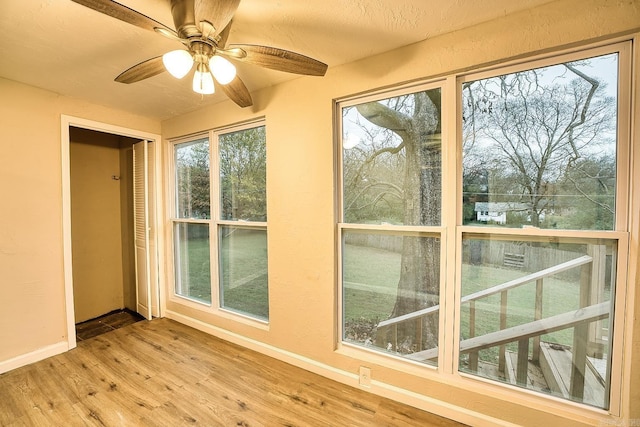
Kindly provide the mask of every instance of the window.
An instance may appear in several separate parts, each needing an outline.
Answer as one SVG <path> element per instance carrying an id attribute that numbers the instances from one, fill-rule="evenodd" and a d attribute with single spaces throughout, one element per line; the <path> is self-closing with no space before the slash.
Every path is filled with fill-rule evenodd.
<path id="1" fill-rule="evenodd" d="M 210 203 L 210 186 L 209 141 L 207 137 L 173 145 L 175 177 L 175 199 L 173 228 L 174 244 L 175 276 L 175 290 L 176 294 L 198 301 L 211 304 L 210 240 L 209 235 Z"/>
<path id="2" fill-rule="evenodd" d="M 416 352 L 437 348 L 439 336 L 440 263 L 441 241 L 441 120 L 440 107 L 441 89 L 436 86 L 359 103 L 342 105 L 342 220 L 340 225 L 342 248 L 342 339 L 347 343 L 402 357 L 409 357 Z"/>
<path id="3" fill-rule="evenodd" d="M 267 266 L 266 191 L 266 147 L 265 126 L 260 126 L 231 132 L 218 135 L 220 190 L 220 220 L 218 224 L 220 307 L 267 321 L 269 317 Z"/>
<path id="4" fill-rule="evenodd" d="M 264 321 L 269 319 L 267 260 L 266 191 L 266 147 L 265 126 L 252 124 L 221 131 L 213 131 L 207 136 L 174 143 L 174 204 L 173 227 L 175 282 L 174 294 L 191 300 Z"/>
<path id="5" fill-rule="evenodd" d="M 616 203 L 619 194 L 626 192 L 626 182 L 619 179 L 618 159 L 628 159 L 624 142 L 617 141 L 619 52 L 559 60 L 536 67 L 511 70 L 507 73 L 464 77 L 461 82 L 463 114 L 462 127 L 463 225 L 484 227 L 480 229 L 462 228 L 461 321 L 459 370 L 465 372 L 606 409 L 609 405 L 614 307 L 621 247 L 626 246 L 626 235 L 615 231 L 626 231 L 625 206 Z M 505 221 L 480 224 L 472 214 L 473 204 L 503 205 L 507 213 Z M 520 228 L 520 234 L 502 233 L 505 228 Z"/>
<path id="6" fill-rule="evenodd" d="M 339 146 L 339 281 L 342 349 L 364 350 L 398 359 L 436 367 L 433 375 L 454 376 L 465 382 L 477 377 L 619 413 L 619 380 L 615 373 L 621 361 L 621 310 L 615 310 L 624 299 L 628 240 L 628 131 L 624 125 L 629 117 L 628 79 L 630 67 L 629 44 L 619 44 L 474 74 L 455 76 L 441 82 L 337 102 Z M 444 129 L 458 134 L 449 138 Z"/>

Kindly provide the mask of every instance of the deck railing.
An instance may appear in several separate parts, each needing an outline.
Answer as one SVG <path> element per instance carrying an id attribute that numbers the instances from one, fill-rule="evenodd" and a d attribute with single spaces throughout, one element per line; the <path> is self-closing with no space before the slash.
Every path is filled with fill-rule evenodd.
<path id="1" fill-rule="evenodd" d="M 592 327 L 593 322 L 609 317 L 610 302 L 602 302 L 600 296 L 592 297 L 593 292 L 600 294 L 604 283 L 602 264 L 604 252 L 600 246 L 595 245 L 589 249 L 590 255 L 585 255 L 513 280 L 462 297 L 461 305 L 469 304 L 469 323 L 468 338 L 460 342 L 460 354 L 469 354 L 469 370 L 474 372 L 478 371 L 479 350 L 499 346 L 498 365 L 499 372 L 505 372 L 506 358 L 506 343 L 518 342 L 516 377 L 517 384 L 526 385 L 529 351 L 529 340 L 533 337 L 532 361 L 538 361 L 540 353 L 541 336 L 562 329 L 574 328 L 574 338 L 571 380 L 571 394 L 575 400 L 583 397 L 584 375 L 587 363 L 588 343 L 595 342 L 598 338 L 598 328 Z M 542 319 L 544 279 L 574 268 L 588 268 L 591 274 L 582 274 L 579 309 Z M 536 285 L 535 297 L 534 316 L 531 322 L 507 328 L 508 291 L 532 282 Z M 500 293 L 500 323 L 498 331 L 476 336 L 476 302 L 480 300 Z M 416 322 L 416 331 L 420 331 L 425 317 L 435 315 L 439 312 L 439 304 L 431 307 L 380 322 L 377 327 L 379 341 L 391 334 L 392 346 L 397 349 L 398 325 L 404 322 Z M 406 355 L 409 359 L 423 361 L 438 358 L 438 348 L 435 347 Z M 422 348 L 422 335 L 416 332 L 417 347 Z M 376 342 L 383 348 L 386 343 Z"/>

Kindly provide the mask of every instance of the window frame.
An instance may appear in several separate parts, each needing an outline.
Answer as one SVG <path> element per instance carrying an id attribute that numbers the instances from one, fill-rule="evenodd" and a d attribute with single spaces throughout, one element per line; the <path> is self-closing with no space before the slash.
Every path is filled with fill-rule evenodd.
<path id="1" fill-rule="evenodd" d="M 256 327 L 265 330 L 269 330 L 269 320 L 246 313 L 223 307 L 222 302 L 220 272 L 220 242 L 219 231 L 221 227 L 227 227 L 257 230 L 264 230 L 267 236 L 268 243 L 268 221 L 221 220 L 221 204 L 219 146 L 219 139 L 222 135 L 265 126 L 265 145 L 266 143 L 266 121 L 263 117 L 252 120 L 211 130 L 169 140 L 168 145 L 169 172 L 168 201 L 169 242 L 168 246 L 169 250 L 169 300 L 195 309 Z M 174 152 L 177 145 L 195 141 L 206 138 L 209 142 L 209 183 L 210 217 L 206 219 L 182 218 L 178 217 L 176 210 L 177 206 L 176 194 L 177 178 Z M 175 226 L 180 223 L 206 224 L 209 228 L 209 250 L 211 299 L 209 303 L 176 293 L 176 275 L 177 271 L 175 251 L 176 246 Z"/>
<path id="2" fill-rule="evenodd" d="M 633 155 L 631 144 L 632 106 L 632 39 L 620 38 L 587 45 L 493 63 L 488 66 L 455 71 L 433 79 L 427 79 L 341 98 L 334 99 L 334 129 L 336 225 L 336 288 L 335 351 L 340 354 L 433 380 L 447 382 L 480 393 L 485 393 L 545 411 L 551 408 L 572 413 L 586 411 L 595 415 L 621 416 L 623 403 L 622 398 L 626 380 L 622 378 L 624 357 L 629 343 L 625 341 L 627 323 L 626 296 L 630 287 L 629 270 L 635 266 L 630 258 L 630 233 L 634 216 L 630 209 L 638 196 L 630 180 Z M 442 88 L 442 194 L 441 223 L 439 227 L 425 227 L 428 234 L 441 233 L 441 247 L 439 364 L 435 367 L 343 342 L 343 263 L 342 236 L 343 230 L 409 231 L 403 226 L 360 225 L 344 223 L 342 144 L 342 108 L 436 86 Z M 462 175 L 462 86 L 464 82 L 581 59 L 618 52 L 618 113 L 616 135 L 616 201 L 615 224 L 613 230 L 583 230 L 512 228 L 463 225 Z M 612 314 L 611 375 L 609 383 L 609 408 L 603 409 L 523 388 L 501 383 L 458 370 L 461 304 L 462 239 L 464 234 L 498 234 L 506 238 L 510 236 L 600 238 L 617 240 L 616 290 L 612 301 L 615 307 Z M 422 227 L 409 226 L 410 231 L 418 232 Z"/>
<path id="3" fill-rule="evenodd" d="M 211 302 L 202 301 L 185 295 L 178 294 L 176 290 L 176 276 L 179 268 L 176 263 L 179 260 L 176 254 L 177 246 L 176 225 L 181 224 L 192 224 L 207 225 L 209 228 L 209 251 L 211 260 L 212 243 L 211 240 L 211 229 L 210 225 L 212 213 L 211 184 L 209 189 L 210 207 L 209 218 L 182 218 L 177 214 L 178 202 L 177 198 L 178 177 L 175 158 L 176 146 L 183 144 L 189 144 L 197 141 L 207 139 L 209 146 L 209 177 L 212 173 L 211 154 L 211 135 L 208 133 L 199 133 L 193 135 L 177 139 L 171 140 L 168 145 L 168 149 L 170 162 L 169 185 L 169 213 L 168 217 L 170 221 L 168 246 L 170 249 L 168 258 L 170 262 L 171 269 L 169 277 L 170 290 L 169 294 L 171 300 L 180 300 L 185 301 L 195 307 L 213 307 L 214 295 L 212 289 L 211 296 Z M 210 276 L 214 275 L 210 263 Z"/>
<path id="4" fill-rule="evenodd" d="M 361 232 L 366 231 L 383 234 L 422 237 L 437 237 L 440 243 L 440 258 L 444 261 L 447 251 L 446 225 L 449 221 L 444 214 L 445 195 L 451 192 L 451 181 L 445 177 L 445 169 L 442 166 L 441 188 L 441 216 L 440 225 L 403 225 L 348 223 L 344 221 L 344 202 L 343 185 L 344 169 L 342 151 L 342 109 L 361 104 L 439 88 L 443 101 L 450 90 L 449 84 L 444 78 L 408 84 L 389 89 L 370 92 L 363 96 L 346 97 L 334 101 L 336 184 L 336 218 L 337 222 L 336 235 L 337 271 L 336 281 L 337 287 L 336 350 L 341 353 L 365 359 L 375 363 L 386 360 L 399 369 L 403 366 L 415 366 L 419 371 L 424 368 L 434 370 L 440 369 L 440 363 L 436 366 L 411 360 L 398 355 L 386 354 L 378 350 L 343 341 L 344 308 L 343 303 L 344 299 L 342 278 L 343 274 L 343 234 L 349 231 Z M 438 330 L 443 332 L 445 319 L 444 310 L 446 306 L 445 295 L 445 262 L 440 263 L 440 289 L 439 300 L 440 312 L 438 316 Z M 445 141 L 449 139 L 449 129 L 445 127 L 446 121 L 445 109 L 441 108 L 441 121 L 443 125 L 441 130 L 442 152 L 441 165 L 444 166 L 447 156 L 445 148 Z M 444 336 L 440 331 L 438 339 L 439 360 L 445 360 L 443 340 Z"/>
<path id="5" fill-rule="evenodd" d="M 486 226 L 463 225 L 462 174 L 463 165 L 461 161 L 455 166 L 459 169 L 457 179 L 458 185 L 456 211 L 456 247 L 461 248 L 464 234 L 516 236 L 572 238 L 610 239 L 618 241 L 618 256 L 616 272 L 616 287 L 613 302 L 614 309 L 612 316 L 613 331 L 611 349 L 611 371 L 609 385 L 609 409 L 602 409 L 511 386 L 505 384 L 501 386 L 528 393 L 535 393 L 542 398 L 556 399 L 569 405 L 577 405 L 582 408 L 619 416 L 621 412 L 622 378 L 622 367 L 624 348 L 625 304 L 628 285 L 628 272 L 630 213 L 630 165 L 631 161 L 630 130 L 631 45 L 630 40 L 593 47 L 587 47 L 517 62 L 459 75 L 456 80 L 456 98 L 458 111 L 462 112 L 462 85 L 466 82 L 567 62 L 614 53 L 618 52 L 618 80 L 616 146 L 616 189 L 615 222 L 613 230 L 583 230 L 549 229 L 528 227 L 522 228 L 513 228 Z M 460 303 L 462 258 L 459 252 L 455 259 L 458 279 L 455 283 L 456 292 L 458 296 L 455 301 L 455 318 L 460 319 L 462 307 Z M 457 155 L 462 160 L 462 125 L 461 114 L 457 114 Z M 455 322 L 454 336 L 455 340 L 453 361 L 457 364 L 459 357 L 460 322 Z M 460 378 L 493 383 L 495 382 L 469 373 L 461 372 L 454 366 Z"/>

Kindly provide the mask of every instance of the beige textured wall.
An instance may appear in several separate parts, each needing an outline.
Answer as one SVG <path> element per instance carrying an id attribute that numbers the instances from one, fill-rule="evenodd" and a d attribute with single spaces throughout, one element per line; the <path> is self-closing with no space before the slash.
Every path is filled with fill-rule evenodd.
<path id="1" fill-rule="evenodd" d="M 73 280 L 75 315 L 76 323 L 96 317 L 114 310 L 123 308 L 123 274 L 121 206 L 121 180 L 113 180 L 112 176 L 120 176 L 120 159 L 119 138 L 113 135 L 84 131 L 71 133 L 70 156 Z"/>
<path id="2" fill-rule="evenodd" d="M 270 324 L 267 330 L 195 309 L 175 299 L 168 301 L 167 308 L 181 316 L 188 316 L 225 331 L 283 350 L 355 374 L 362 363 L 371 367 L 373 379 L 416 393 L 424 407 L 440 410 L 444 407 L 428 403 L 434 399 L 521 425 L 560 425 L 567 426 L 617 421 L 595 413 L 538 400 L 536 405 L 525 395 L 506 392 L 502 389 L 450 376 L 444 378 L 426 370 L 394 370 L 377 363 L 363 362 L 356 357 L 334 351 L 336 339 L 336 293 L 332 100 L 364 91 L 511 59 L 624 32 L 637 31 L 640 26 L 640 1 L 559 0 L 538 8 L 435 38 L 361 61 L 330 69 L 324 78 L 305 77 L 254 93 L 254 107 L 241 110 L 228 102 L 163 122 L 163 137 L 167 139 L 262 116 L 266 116 L 267 140 L 269 247 Z M 638 383 L 625 382 L 627 388 L 623 413 L 624 417 L 638 417 Z M 638 381 L 638 373 L 631 370 L 631 364 L 640 365 L 640 357 L 627 351 L 626 378 L 631 372 Z"/>
<path id="3" fill-rule="evenodd" d="M 63 97 L 53 93 L 0 78 L 0 145 L 2 152 L 0 161 L 0 363 L 66 341 L 67 330 L 64 295 L 63 246 L 62 223 L 61 114 L 73 116 L 152 133 L 160 133 L 160 123 L 155 120 Z"/>
<path id="4" fill-rule="evenodd" d="M 60 113 L 154 133 L 162 133 L 166 139 L 262 116 L 267 118 L 268 146 L 269 242 L 271 321 L 267 331 L 196 311 L 176 302 L 168 302 L 169 309 L 242 336 L 354 374 L 362 361 L 333 352 L 335 338 L 335 271 L 332 100 L 370 89 L 501 60 L 635 29 L 640 24 L 640 6 L 637 0 L 557 0 L 547 6 L 432 39 L 376 57 L 330 69 L 326 78 L 303 78 L 254 93 L 255 107 L 242 110 L 228 102 L 159 124 L 154 120 L 65 98 L 46 91 L 0 79 L 0 143 L 3 149 L 0 168 L 0 362 L 64 341 L 66 337 L 62 252 Z M 523 425 L 599 425 L 599 415 L 548 403 L 548 412 L 529 407 L 526 400 L 512 393 L 482 393 L 482 383 L 449 384 L 433 376 L 397 371 L 373 364 L 373 379 L 416 393 L 416 401 L 431 398 Z M 625 352 L 625 418 L 640 420 L 640 316 L 631 315 L 627 338 L 630 344 Z M 638 221 L 635 217 L 631 251 L 636 260 L 639 256 Z M 639 293 L 629 295 L 629 308 L 640 307 Z M 562 413 L 561 423 L 551 412 Z M 640 137 L 637 125 L 636 140 Z"/>

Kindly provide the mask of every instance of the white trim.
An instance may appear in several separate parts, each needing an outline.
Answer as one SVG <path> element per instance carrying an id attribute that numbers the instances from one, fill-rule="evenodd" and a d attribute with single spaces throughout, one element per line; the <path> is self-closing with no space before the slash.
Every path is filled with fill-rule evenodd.
<path id="1" fill-rule="evenodd" d="M 440 233 L 441 239 L 441 291 L 440 340 L 438 373 L 422 368 L 423 376 L 435 381 L 442 381 L 499 399 L 510 400 L 546 413 L 560 413 L 573 420 L 624 416 L 629 394 L 628 378 L 623 378 L 623 373 L 628 371 L 630 326 L 625 304 L 632 305 L 634 277 L 628 277 L 628 267 L 637 271 L 637 266 L 628 246 L 638 231 L 632 235 L 627 231 L 640 222 L 629 207 L 640 203 L 632 197 L 638 192 L 630 180 L 633 176 L 633 156 L 629 156 L 633 138 L 638 132 L 633 133 L 634 96 L 638 93 L 629 88 L 637 79 L 630 65 L 632 42 L 628 37 L 598 43 L 590 46 L 581 45 L 566 49 L 499 62 L 478 69 L 453 72 L 438 79 L 415 81 L 333 100 L 334 148 L 334 160 L 336 196 L 336 278 L 338 323 L 336 345 L 338 353 L 366 362 L 374 358 L 361 351 L 365 356 L 356 355 L 341 339 L 340 334 L 343 309 L 342 304 L 342 279 L 343 237 L 346 232 L 433 234 Z M 616 152 L 618 157 L 616 203 L 616 223 L 613 230 L 583 230 L 494 227 L 486 227 L 462 224 L 462 185 L 461 85 L 465 82 L 511 72 L 607 54 L 619 53 L 618 135 Z M 485 385 L 487 381 L 458 372 L 460 324 L 460 296 L 461 246 L 463 236 L 508 240 L 518 237 L 533 241 L 548 241 L 555 238 L 568 243 L 596 239 L 609 239 L 618 241 L 618 254 L 615 302 L 616 310 L 612 313 L 614 325 L 611 354 L 612 375 L 610 381 L 611 391 L 608 411 L 527 389 L 519 390 L 498 382 L 481 390 L 474 390 L 472 383 Z M 342 186 L 343 172 L 341 139 L 343 134 L 341 109 L 412 90 L 421 90 L 421 84 L 442 87 L 442 169 L 442 221 L 439 227 L 431 227 L 344 223 Z M 388 368 L 408 372 L 407 367 L 397 368 L 401 361 L 395 362 L 392 357 L 380 355 L 388 360 L 378 363 Z M 445 104 L 455 96 L 455 105 Z M 627 181 L 633 191 L 627 192 Z M 627 362 L 627 369 L 622 368 L 623 362 Z"/>
<path id="2" fill-rule="evenodd" d="M 459 292 L 460 282 L 455 280 L 448 282 L 449 278 L 455 277 L 457 271 L 456 256 L 458 248 L 455 228 L 462 215 L 462 198 L 457 196 L 462 193 L 462 180 L 457 177 L 462 177 L 462 164 L 456 160 L 462 158 L 462 147 L 457 144 L 461 120 L 461 100 L 457 95 L 458 88 L 456 76 L 449 76 L 443 86 L 443 99 L 449 99 L 453 96 L 458 100 L 454 103 L 445 103 L 441 106 L 443 127 L 442 152 L 442 202 L 441 211 L 442 241 L 447 250 L 441 257 L 441 298 L 440 303 L 442 310 L 440 317 L 439 331 L 446 331 L 449 324 L 453 326 L 454 334 L 441 333 L 441 351 L 439 355 L 441 373 L 452 375 L 457 372 L 458 362 L 458 350 L 459 324 L 456 320 L 457 306 L 457 292 Z M 453 164 L 458 166 L 453 168 L 447 166 Z"/>
<path id="3" fill-rule="evenodd" d="M 368 391 L 379 396 L 392 399 L 428 412 L 466 424 L 480 427 L 485 426 L 495 426 L 514 427 L 517 425 L 433 398 L 413 392 L 376 380 L 372 380 L 370 388 L 363 389 L 358 383 L 359 378 L 357 374 L 342 370 L 300 355 L 241 335 L 181 314 L 171 310 L 166 310 L 166 317 L 180 323 L 222 339 L 314 373 L 346 385 Z"/>
<path id="4" fill-rule="evenodd" d="M 339 229 L 342 230 L 358 232 L 359 231 L 368 232 L 368 231 L 386 234 L 394 234 L 401 233 L 406 235 L 423 236 L 428 235 L 435 236 L 439 236 L 446 231 L 445 227 L 441 226 L 400 225 L 386 224 L 372 224 L 350 223 L 341 222 L 337 224 Z"/>
<path id="5" fill-rule="evenodd" d="M 220 220 L 220 156 L 219 142 L 220 136 L 257 128 L 264 127 L 266 133 L 266 122 L 264 118 L 256 118 L 239 123 L 189 135 L 169 139 L 167 146 L 167 199 L 169 203 L 165 207 L 168 220 L 168 229 L 166 233 L 166 265 L 169 288 L 167 297 L 169 301 L 207 313 L 264 330 L 269 330 L 269 320 L 258 317 L 248 313 L 237 312 L 232 309 L 223 307 L 221 303 L 219 264 L 219 230 L 221 226 L 255 230 L 261 230 L 268 231 L 268 221 Z M 180 265 L 176 259 L 174 228 L 176 224 L 197 224 L 209 226 L 209 245 L 211 300 L 207 303 L 176 292 L 176 265 Z M 208 219 L 178 217 L 176 195 L 177 179 L 175 150 L 178 145 L 189 144 L 207 140 L 209 145 L 210 210 Z"/>
<path id="6" fill-rule="evenodd" d="M 60 341 L 60 342 L 41 348 L 25 354 L 20 355 L 10 359 L 0 362 L 0 374 L 28 365 L 65 352 L 69 350 L 69 346 L 67 341 Z M 73 336 L 75 344 L 75 332 Z"/>
<path id="7" fill-rule="evenodd" d="M 63 244 L 63 264 L 64 286 L 66 320 L 67 340 L 67 351 L 76 347 L 75 318 L 75 311 L 73 293 L 72 260 L 71 233 L 71 204 L 70 181 L 70 143 L 69 128 L 71 124 L 71 118 L 63 115 L 61 118 L 61 152 L 62 218 Z"/>
<path id="8" fill-rule="evenodd" d="M 420 91 L 426 91 L 439 88 L 444 88 L 446 84 L 447 76 L 440 76 L 435 78 L 425 78 L 396 85 L 380 88 L 370 90 L 363 93 L 338 98 L 334 100 L 334 105 L 336 117 L 340 123 L 340 134 L 336 135 L 339 138 L 338 143 L 338 149 L 341 149 L 342 127 L 342 119 L 341 110 L 344 108 L 366 103 L 404 95 Z"/>
<path id="9" fill-rule="evenodd" d="M 638 293 L 640 289 L 637 282 L 640 267 L 638 261 L 640 257 L 638 239 L 640 232 L 640 188 L 637 177 L 640 172 L 640 151 L 637 146 L 640 141 L 640 123 L 637 119 L 640 111 L 640 78 L 638 74 L 640 67 L 640 53 L 637 42 L 640 41 L 640 32 L 633 39 L 631 64 L 632 68 L 632 78 L 630 90 L 630 114 L 629 133 L 631 142 L 630 153 L 630 176 L 635 179 L 629 182 L 629 197 L 630 201 L 629 230 L 631 236 L 629 250 L 629 262 L 627 274 L 627 296 L 623 309 L 631 315 L 625 317 L 625 324 L 620 326 L 624 331 L 624 338 L 625 345 L 622 351 L 623 361 L 621 369 L 627 375 L 623 376 L 621 387 L 623 398 L 621 402 L 621 415 L 629 418 L 637 406 L 637 401 L 632 400 L 633 396 L 637 396 L 637 383 L 632 382 L 637 375 L 628 375 L 634 368 L 632 363 L 637 357 L 637 346 L 634 346 L 634 328 L 636 329 L 635 336 L 637 336 L 637 321 L 634 323 L 634 312 L 636 317 L 640 306 L 638 302 Z"/>
<path id="10" fill-rule="evenodd" d="M 155 142 L 156 158 L 159 151 L 162 139 L 160 135 L 81 118 L 61 114 L 61 159 L 62 213 L 63 250 L 64 289 L 67 339 L 65 351 L 76 347 L 75 322 L 75 310 L 73 296 L 72 255 L 71 232 L 71 201 L 70 178 L 70 141 L 69 130 L 70 126 L 86 129 Z M 156 184 L 155 202 L 160 203 L 163 199 L 159 197 L 161 186 Z M 155 226 L 157 230 L 163 230 L 161 217 L 156 217 Z M 166 301 L 161 299 L 158 305 L 159 312 L 162 317 Z M 157 237 L 156 232 L 156 245 L 163 244 Z M 165 286 L 160 282 L 159 287 Z M 158 275 L 159 280 L 163 277 Z M 158 293 L 162 296 L 162 292 Z"/>

